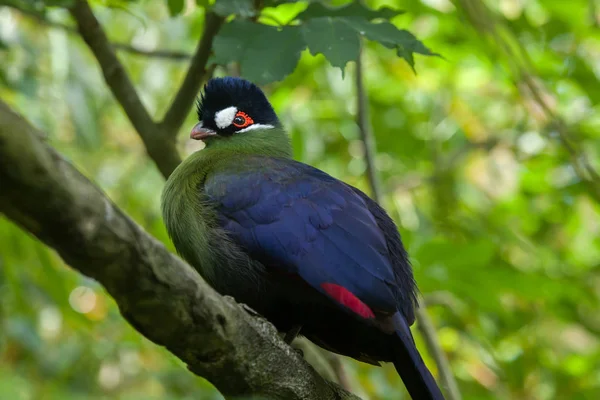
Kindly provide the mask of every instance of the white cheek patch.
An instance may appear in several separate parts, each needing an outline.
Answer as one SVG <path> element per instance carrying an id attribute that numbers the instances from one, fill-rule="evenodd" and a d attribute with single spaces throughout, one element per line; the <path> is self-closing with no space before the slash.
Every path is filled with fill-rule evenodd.
<path id="1" fill-rule="evenodd" d="M 232 106 L 219 111 L 215 115 L 214 119 L 217 127 L 220 129 L 224 129 L 232 124 L 234 118 L 237 112 L 237 108 Z"/>
<path id="2" fill-rule="evenodd" d="M 274 126 L 269 124 L 264 124 L 256 123 L 254 124 L 249 126 L 238 131 L 236 132 L 241 133 L 253 130 L 257 130 L 270 129 L 274 128 Z"/>

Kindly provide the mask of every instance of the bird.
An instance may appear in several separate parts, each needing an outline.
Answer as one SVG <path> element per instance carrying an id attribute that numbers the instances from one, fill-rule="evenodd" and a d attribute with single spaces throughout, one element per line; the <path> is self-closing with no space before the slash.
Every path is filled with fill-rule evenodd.
<path id="1" fill-rule="evenodd" d="M 198 122 L 191 129 L 190 138 L 203 141 L 206 147 L 192 153 L 174 170 L 165 183 L 161 198 L 161 210 L 165 226 L 177 252 L 218 292 L 250 307 L 274 325 L 289 344 L 298 334 L 329 351 L 374 365 L 392 361 L 412 399 L 444 399 L 439 387 L 420 355 L 410 329 L 415 320 L 418 291 L 407 252 L 403 245 L 397 226 L 383 208 L 362 191 L 314 167 L 293 159 L 290 138 L 265 94 L 257 85 L 243 78 L 226 76 L 208 79 L 197 99 Z"/>

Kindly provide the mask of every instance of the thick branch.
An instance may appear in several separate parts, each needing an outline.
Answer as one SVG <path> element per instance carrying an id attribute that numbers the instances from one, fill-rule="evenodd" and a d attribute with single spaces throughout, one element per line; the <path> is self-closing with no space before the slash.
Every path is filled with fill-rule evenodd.
<path id="1" fill-rule="evenodd" d="M 206 65 L 212 48 L 213 40 L 223 23 L 224 18 L 212 12 L 207 12 L 205 19 L 203 34 L 198 44 L 185 77 L 169 109 L 164 116 L 161 126 L 169 136 L 175 136 L 181 127 L 193 104 L 202 83 L 207 74 Z"/>
<path id="2" fill-rule="evenodd" d="M 68 264 L 82 273 L 99 281 L 116 301 L 123 316 L 141 333 L 150 340 L 166 348 L 186 363 L 191 371 L 208 379 L 227 397 L 260 396 L 271 399 L 357 399 L 351 395 L 320 377 L 298 354 L 281 340 L 272 325 L 263 319 L 252 317 L 232 300 L 221 296 L 208 286 L 191 267 L 172 254 L 115 206 L 104 194 L 43 141 L 41 134 L 0 100 L 0 211 L 46 244 L 55 249 Z"/>
<path id="3" fill-rule="evenodd" d="M 87 2 L 83 0 L 76 0 L 74 6 L 69 10 L 77 23 L 78 29 L 82 37 L 96 58 L 102 70 L 106 82 L 115 97 L 122 107 L 141 138 L 149 155 L 154 161 L 163 175 L 167 177 L 181 161 L 175 146 L 175 142 L 162 133 L 158 126 L 151 118 L 139 97 L 123 66 L 118 59 L 105 34 Z"/>
<path id="4" fill-rule="evenodd" d="M 361 133 L 361 137 L 364 145 L 369 182 L 373 199 L 380 203 L 382 194 L 381 185 L 375 169 L 375 140 L 371 131 L 368 113 L 368 100 L 363 80 L 362 61 L 362 47 L 357 60 L 356 67 L 357 113 L 358 115 L 357 121 Z M 449 400 L 460 400 L 461 396 L 447 359 L 439 344 L 434 326 L 424 307 L 417 308 L 417 319 L 419 329 L 425 340 L 429 353 L 433 356 L 440 374 L 440 378 L 442 385 L 446 390 L 446 395 Z"/>

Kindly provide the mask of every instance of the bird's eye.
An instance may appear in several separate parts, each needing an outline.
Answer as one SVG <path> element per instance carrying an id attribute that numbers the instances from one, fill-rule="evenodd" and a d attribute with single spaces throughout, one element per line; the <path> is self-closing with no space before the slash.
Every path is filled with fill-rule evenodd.
<path id="1" fill-rule="evenodd" d="M 232 122 L 233 125 L 238 128 L 243 128 L 248 126 L 254 123 L 254 122 L 246 113 L 239 111 L 238 111 L 235 116 Z"/>

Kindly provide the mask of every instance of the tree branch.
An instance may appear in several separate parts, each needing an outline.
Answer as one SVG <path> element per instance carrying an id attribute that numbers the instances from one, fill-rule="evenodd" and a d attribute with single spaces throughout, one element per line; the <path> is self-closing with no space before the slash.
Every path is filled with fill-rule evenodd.
<path id="1" fill-rule="evenodd" d="M 176 61 L 186 61 L 192 58 L 192 55 L 184 52 L 168 50 L 145 50 L 126 43 L 114 42 L 110 42 L 111 46 L 116 50 L 123 51 L 133 54 L 153 58 L 161 58 Z M 75 27 L 58 22 L 52 21 L 45 17 L 43 14 L 20 7 L 16 4 L 11 3 L 7 4 L 0 2 L 0 6 L 5 6 L 13 9 L 33 19 L 37 22 L 47 26 L 60 29 L 70 34 L 79 35 L 79 32 Z"/>
<path id="2" fill-rule="evenodd" d="M 439 372 L 440 378 L 446 391 L 446 396 L 448 400 L 460 400 L 462 397 L 455 379 L 452 373 L 450 364 L 438 340 L 436 333 L 436 329 L 430 316 L 425 307 L 423 306 L 417 308 L 416 312 L 417 322 L 417 327 L 425 341 L 429 352 L 435 360 Z"/>
<path id="3" fill-rule="evenodd" d="M 598 18 L 598 13 L 596 4 L 596 0 L 588 0 L 588 5 L 590 22 L 593 28 L 600 28 L 600 22 Z"/>
<path id="4" fill-rule="evenodd" d="M 145 337 L 168 350 L 185 362 L 192 372 L 209 380 L 227 397 L 248 396 L 263 396 L 270 399 L 302 400 L 313 399 L 358 399 L 336 385 L 324 380 L 292 349 L 280 339 L 274 327 L 262 318 L 253 317 L 230 298 L 224 298 L 207 285 L 191 267 L 172 254 L 115 206 L 105 195 L 44 142 L 40 133 L 0 100 L 0 211 L 26 230 L 57 251 L 70 266 L 101 283 L 115 300 L 123 316 Z"/>
<path id="5" fill-rule="evenodd" d="M 525 48 L 509 27 L 502 23 L 495 13 L 481 0 L 453 0 L 458 9 L 462 10 L 473 27 L 480 33 L 479 37 L 484 40 L 490 56 L 497 60 L 499 51 L 506 62 L 512 74 L 512 79 L 523 99 L 530 98 L 542 111 L 544 117 L 556 131 L 563 146 L 570 156 L 572 165 L 576 174 L 588 190 L 589 195 L 600 204 L 600 174 L 589 160 L 586 151 L 578 145 L 578 140 L 574 140 L 573 136 L 564 120 L 548 103 L 547 98 L 553 97 L 548 91 L 544 91 L 539 87 L 541 80 Z"/>
<path id="6" fill-rule="evenodd" d="M 224 18 L 212 12 L 206 12 L 203 34 L 198 44 L 190 65 L 185 77 L 170 107 L 166 113 L 160 125 L 170 137 L 174 137 L 178 132 L 193 105 L 201 84 L 207 75 L 206 65 L 212 48 L 213 40 L 223 23 Z"/>
<path id="7" fill-rule="evenodd" d="M 365 159 L 367 166 L 368 179 L 374 200 L 379 203 L 382 197 L 381 186 L 375 168 L 375 155 L 376 153 L 374 135 L 372 133 L 369 117 L 368 102 L 368 97 L 364 87 L 363 78 L 363 68 L 362 64 L 363 52 L 363 43 L 361 39 L 360 46 L 359 55 L 356 61 L 356 72 L 355 76 L 356 80 L 357 102 L 357 123 L 359 127 L 362 141 L 365 149 Z"/>
<path id="8" fill-rule="evenodd" d="M 115 97 L 122 107 L 141 138 L 149 155 L 154 161 L 163 175 L 167 178 L 181 160 L 175 146 L 175 142 L 162 133 L 159 127 L 151 118 L 139 97 L 123 66 L 118 59 L 112 47 L 98 21 L 95 17 L 88 3 L 84 0 L 76 0 L 74 5 L 69 10 L 77 23 L 80 34 L 96 58 L 102 70 L 106 82 Z"/>
<path id="9" fill-rule="evenodd" d="M 357 120 L 365 150 L 365 157 L 367 165 L 368 179 L 373 199 L 380 204 L 382 196 L 381 185 L 375 169 L 375 140 L 371 130 L 368 112 L 368 99 L 363 80 L 362 61 L 363 46 L 361 42 L 361 47 L 359 55 L 356 62 L 356 72 L 357 110 Z M 460 400 L 461 396 L 447 359 L 439 344 L 434 326 L 424 307 L 418 307 L 416 311 L 418 328 L 424 338 L 429 352 L 435 360 L 439 372 L 442 385 L 446 390 L 446 395 L 449 400 Z"/>
<path id="10" fill-rule="evenodd" d="M 171 50 L 147 50 L 141 49 L 125 43 L 121 43 L 111 42 L 111 46 L 116 50 L 124 51 L 133 54 L 153 58 L 160 58 L 168 60 L 179 61 L 189 61 L 192 57 L 190 54 L 183 52 Z"/>

